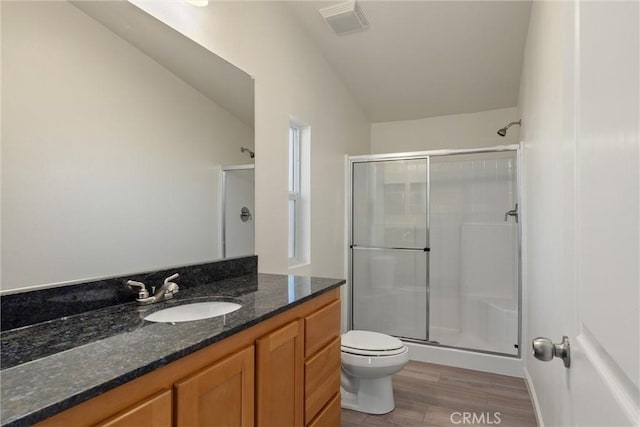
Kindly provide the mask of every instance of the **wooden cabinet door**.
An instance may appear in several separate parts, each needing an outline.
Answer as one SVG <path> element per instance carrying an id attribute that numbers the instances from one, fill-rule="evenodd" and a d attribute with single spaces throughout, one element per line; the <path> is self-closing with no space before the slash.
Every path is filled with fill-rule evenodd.
<path id="1" fill-rule="evenodd" d="M 304 324 L 302 319 L 291 323 L 257 340 L 257 368 L 257 426 L 286 426 L 297 427 L 303 425 L 303 400 Z"/>
<path id="2" fill-rule="evenodd" d="M 103 422 L 97 424 L 96 427 L 128 427 L 132 426 L 143 427 L 170 427 L 172 424 L 172 402 L 170 390 L 165 390 Z"/>
<path id="3" fill-rule="evenodd" d="M 229 356 L 182 381 L 178 382 L 174 385 L 177 403 L 176 412 L 177 427 L 194 427 L 198 426 L 217 427 L 248 427 L 254 425 L 254 347 L 251 346 Z"/>

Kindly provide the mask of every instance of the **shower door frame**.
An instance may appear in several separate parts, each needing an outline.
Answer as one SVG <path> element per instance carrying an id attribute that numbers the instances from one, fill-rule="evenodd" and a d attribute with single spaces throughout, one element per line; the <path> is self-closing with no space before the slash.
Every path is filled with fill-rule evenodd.
<path id="1" fill-rule="evenodd" d="M 517 227 L 517 282 L 518 296 L 517 300 L 518 312 L 517 354 L 510 354 L 484 350 L 447 345 L 428 341 L 429 337 L 429 323 L 430 311 L 426 315 L 427 339 L 423 340 L 400 337 L 404 341 L 443 348 L 447 348 L 512 358 L 522 358 L 522 299 L 523 295 L 522 282 L 522 213 L 521 176 L 522 170 L 521 145 L 515 144 L 469 149 L 446 149 L 396 153 L 347 156 L 347 221 L 347 244 L 348 254 L 347 258 L 348 290 L 349 303 L 347 309 L 347 326 L 349 330 L 353 329 L 354 306 L 353 265 L 353 184 L 354 164 L 400 160 L 408 160 L 425 159 L 427 163 L 427 175 L 426 192 L 427 210 L 426 217 L 427 253 L 429 257 L 427 261 L 426 287 L 427 309 L 430 310 L 430 239 L 431 235 L 430 224 L 430 158 L 442 156 L 504 152 L 514 152 L 516 156 L 516 188 L 517 194 L 516 201 L 519 207 Z"/>
<path id="2" fill-rule="evenodd" d="M 348 201 L 348 246 L 349 250 L 348 263 L 348 272 L 350 280 L 349 296 L 350 300 L 349 306 L 348 325 L 349 329 L 353 329 L 353 306 L 354 298 L 353 277 L 353 252 L 354 248 L 353 237 L 353 229 L 352 225 L 353 219 L 353 183 L 354 165 L 357 163 L 368 163 L 392 161 L 415 160 L 426 160 L 426 206 L 427 208 L 425 216 L 426 236 L 425 246 L 423 250 L 427 256 L 426 271 L 426 300 L 427 314 L 425 322 L 426 329 L 425 340 L 406 337 L 401 337 L 402 340 L 420 343 L 429 343 L 429 314 L 428 310 L 430 302 L 429 276 L 430 242 L 429 208 L 430 202 L 430 156 L 422 154 L 423 152 L 418 153 L 409 153 L 374 155 L 365 155 L 348 157 Z M 419 251 L 419 248 L 389 247 L 360 247 L 366 250 L 388 250 L 411 251 Z"/>

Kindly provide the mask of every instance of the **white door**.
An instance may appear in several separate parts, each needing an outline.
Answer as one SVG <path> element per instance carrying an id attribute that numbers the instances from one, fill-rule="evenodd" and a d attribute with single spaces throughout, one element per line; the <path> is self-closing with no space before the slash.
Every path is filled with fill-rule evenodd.
<path id="1" fill-rule="evenodd" d="M 571 334 L 572 366 L 567 372 L 566 384 L 574 426 L 638 425 L 639 355 L 639 172 L 639 36 L 639 2 L 584 2 L 578 3 L 579 26 L 577 111 L 578 115 L 576 146 L 576 293 L 570 304 L 574 304 L 574 318 L 569 320 L 567 335 Z"/>

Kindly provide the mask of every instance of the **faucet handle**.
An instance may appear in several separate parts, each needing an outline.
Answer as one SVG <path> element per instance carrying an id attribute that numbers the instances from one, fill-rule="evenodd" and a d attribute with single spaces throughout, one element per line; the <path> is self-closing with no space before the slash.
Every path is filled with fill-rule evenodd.
<path id="1" fill-rule="evenodd" d="M 176 283 L 172 282 L 171 281 L 179 277 L 179 273 L 175 273 L 164 280 L 164 284 L 163 287 L 165 290 L 165 298 L 171 298 L 174 294 L 178 292 L 179 288 L 179 287 Z"/>
<path id="2" fill-rule="evenodd" d="M 177 273 L 174 274 L 164 279 L 164 284 L 166 285 L 172 281 L 173 280 L 179 277 L 179 274 Z"/>
<path id="3" fill-rule="evenodd" d="M 133 289 L 133 287 L 140 287 L 140 289 L 138 292 L 138 298 L 141 299 L 147 298 L 149 297 L 149 293 L 147 289 L 145 284 L 141 282 L 130 280 L 126 282 L 128 286 Z"/>

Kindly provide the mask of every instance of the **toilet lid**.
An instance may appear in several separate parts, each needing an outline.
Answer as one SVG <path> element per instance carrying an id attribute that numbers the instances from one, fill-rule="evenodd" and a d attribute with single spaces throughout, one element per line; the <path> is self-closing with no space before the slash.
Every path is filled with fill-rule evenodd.
<path id="1" fill-rule="evenodd" d="M 385 354 L 395 354 L 404 349 L 404 344 L 398 339 L 388 335 L 375 332 L 355 330 L 351 330 L 341 336 L 341 346 L 344 351 L 362 354 L 370 354 L 373 352 Z"/>

